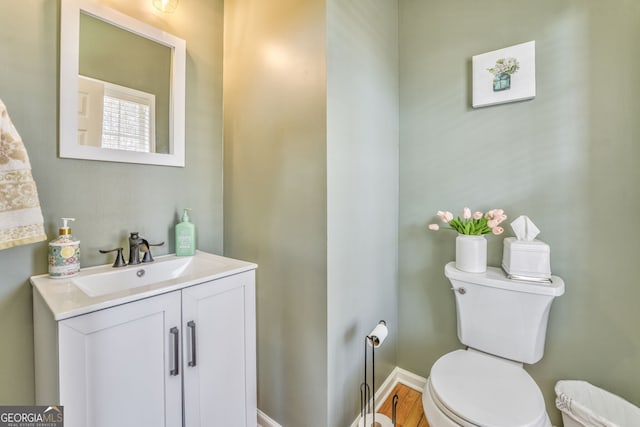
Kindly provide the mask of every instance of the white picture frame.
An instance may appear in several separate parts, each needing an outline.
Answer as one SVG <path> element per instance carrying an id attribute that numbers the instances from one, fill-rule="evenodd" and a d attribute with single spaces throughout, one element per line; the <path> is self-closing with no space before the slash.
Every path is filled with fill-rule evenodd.
<path id="1" fill-rule="evenodd" d="M 472 107 L 477 108 L 506 103 L 526 100 L 534 98 L 536 94 L 535 67 L 535 40 L 524 43 L 473 56 L 472 61 Z"/>

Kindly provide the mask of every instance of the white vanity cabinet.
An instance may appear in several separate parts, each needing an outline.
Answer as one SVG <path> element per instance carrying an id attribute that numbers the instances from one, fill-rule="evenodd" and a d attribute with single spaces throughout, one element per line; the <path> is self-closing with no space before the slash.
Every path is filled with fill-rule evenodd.
<path id="1" fill-rule="evenodd" d="M 256 367 L 255 295 L 252 272 L 229 277 L 214 286 L 207 284 L 187 288 L 182 291 L 182 308 L 184 355 L 184 427 L 255 427 L 257 423 Z"/>
<path id="2" fill-rule="evenodd" d="M 66 427 L 161 427 L 204 427 L 213 426 L 236 427 L 256 427 L 256 393 L 255 271 L 250 270 L 62 319 L 53 312 L 47 299 L 34 285 L 34 310 L 36 389 L 36 403 L 42 405 L 63 404 Z"/>
<path id="3" fill-rule="evenodd" d="M 179 328 L 181 323 L 180 290 L 174 292 L 63 320 L 58 323 L 59 392 L 60 402 L 64 407 L 65 426 L 107 427 L 112 426 L 180 426 L 182 419 L 182 391 Z M 179 356 L 175 360 L 174 347 Z"/>

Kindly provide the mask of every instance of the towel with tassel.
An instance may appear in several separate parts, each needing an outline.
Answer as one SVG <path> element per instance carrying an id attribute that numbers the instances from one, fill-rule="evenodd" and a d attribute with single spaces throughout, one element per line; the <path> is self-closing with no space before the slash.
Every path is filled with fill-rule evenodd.
<path id="1" fill-rule="evenodd" d="M 43 217 L 39 202 L 36 185 L 31 172 L 30 162 L 23 142 L 10 119 L 4 103 L 0 99 L 0 250 L 20 245 L 46 240 L 43 223 Z"/>

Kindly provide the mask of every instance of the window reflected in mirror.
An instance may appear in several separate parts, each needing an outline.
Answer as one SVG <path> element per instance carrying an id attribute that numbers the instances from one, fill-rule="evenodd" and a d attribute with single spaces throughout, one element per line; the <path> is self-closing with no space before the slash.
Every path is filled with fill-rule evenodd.
<path id="1" fill-rule="evenodd" d="M 155 95 L 83 76 L 79 76 L 78 83 L 78 144 L 88 146 L 142 152 L 156 152 L 155 143 Z"/>

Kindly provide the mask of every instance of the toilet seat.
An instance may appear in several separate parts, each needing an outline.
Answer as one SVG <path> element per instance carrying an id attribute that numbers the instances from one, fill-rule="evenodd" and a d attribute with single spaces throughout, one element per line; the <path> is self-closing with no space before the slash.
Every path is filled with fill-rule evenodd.
<path id="1" fill-rule="evenodd" d="M 543 397 L 537 385 L 520 364 L 473 350 L 457 350 L 443 356 L 433 365 L 429 379 L 429 385 L 425 391 L 429 391 L 436 405 L 449 418 L 458 424 L 485 427 L 541 427 L 550 426 Z"/>

